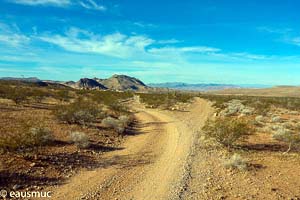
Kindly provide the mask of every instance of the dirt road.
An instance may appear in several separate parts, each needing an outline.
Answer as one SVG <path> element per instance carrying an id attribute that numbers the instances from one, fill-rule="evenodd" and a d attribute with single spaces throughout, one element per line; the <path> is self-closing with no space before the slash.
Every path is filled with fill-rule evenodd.
<path id="1" fill-rule="evenodd" d="M 154 199 L 181 199 L 185 190 L 186 185 L 190 176 L 191 158 L 194 150 L 198 132 L 204 122 L 211 113 L 211 107 L 209 103 L 201 99 L 196 99 L 187 112 L 171 112 L 140 108 L 136 116 L 140 123 L 137 129 L 137 134 L 128 138 L 122 146 L 122 149 L 104 154 L 103 159 L 104 167 L 90 171 L 83 171 L 69 180 L 69 182 L 59 187 L 53 191 L 53 199 L 139 199 L 145 199 L 149 200 Z M 193 126 L 190 122 L 196 120 L 200 122 L 197 126 Z"/>

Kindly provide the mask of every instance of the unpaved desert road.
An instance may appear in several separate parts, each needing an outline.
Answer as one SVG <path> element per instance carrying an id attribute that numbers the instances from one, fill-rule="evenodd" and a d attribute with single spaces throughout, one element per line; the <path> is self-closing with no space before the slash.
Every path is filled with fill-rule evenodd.
<path id="1" fill-rule="evenodd" d="M 103 155 L 103 161 L 106 165 L 104 167 L 89 171 L 82 171 L 78 174 L 69 180 L 69 182 L 59 187 L 53 191 L 53 199 L 98 199 L 105 200 L 118 199 L 122 200 L 131 199 L 142 200 L 181 199 L 185 190 L 187 179 L 189 179 L 189 169 L 191 161 L 191 156 L 197 136 L 197 132 L 211 113 L 211 105 L 207 101 L 198 98 L 191 106 L 189 112 L 169 112 L 152 109 L 139 108 L 136 116 L 140 123 L 137 135 L 129 137 L 123 145 L 121 150 L 112 151 Z M 199 120 L 199 127 L 190 127 L 190 120 Z"/>

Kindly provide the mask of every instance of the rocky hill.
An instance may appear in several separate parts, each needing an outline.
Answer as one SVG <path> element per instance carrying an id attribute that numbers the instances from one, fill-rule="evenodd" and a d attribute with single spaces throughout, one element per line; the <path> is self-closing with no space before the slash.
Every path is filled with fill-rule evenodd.
<path id="1" fill-rule="evenodd" d="M 69 85 L 79 89 L 100 89 L 104 90 L 109 89 L 103 85 L 95 80 L 93 79 L 85 78 L 80 79 L 78 82 L 75 83 L 75 84 L 71 82 L 68 82 Z"/>
<path id="2" fill-rule="evenodd" d="M 107 88 L 111 90 L 124 91 L 132 90 L 135 91 L 144 91 L 148 89 L 148 86 L 147 86 L 141 81 L 133 77 L 128 76 L 124 75 L 113 75 L 113 76 L 107 79 L 99 79 L 95 78 L 94 80 L 95 80 L 106 87 Z"/>
<path id="3" fill-rule="evenodd" d="M 146 91 L 150 88 L 147 86 L 141 81 L 133 77 L 128 76 L 124 75 L 113 75 L 113 76 L 107 79 L 94 78 L 92 79 L 87 78 L 83 78 L 76 82 L 72 81 L 64 82 L 64 84 L 70 87 L 78 89 L 98 89 L 105 90 L 126 91 Z"/>

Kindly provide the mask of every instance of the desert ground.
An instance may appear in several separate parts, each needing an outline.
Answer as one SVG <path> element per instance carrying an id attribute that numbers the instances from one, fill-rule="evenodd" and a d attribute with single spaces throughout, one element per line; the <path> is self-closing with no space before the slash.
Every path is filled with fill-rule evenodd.
<path id="1" fill-rule="evenodd" d="M 85 90 L 75 89 L 56 85 L 48 86 L 2 81 L 0 89 L 0 147 L 1 151 L 0 188 L 9 191 L 51 191 L 52 199 L 148 199 L 296 199 L 300 199 L 300 178 L 298 170 L 300 163 L 299 151 L 300 105 L 298 97 L 272 97 L 258 94 L 244 95 L 184 93 L 176 91 L 155 93 Z"/>

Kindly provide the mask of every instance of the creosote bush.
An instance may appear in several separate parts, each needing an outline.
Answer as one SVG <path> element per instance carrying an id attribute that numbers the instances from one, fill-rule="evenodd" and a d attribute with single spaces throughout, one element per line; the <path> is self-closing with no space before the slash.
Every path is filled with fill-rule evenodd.
<path id="1" fill-rule="evenodd" d="M 206 138 L 212 139 L 216 141 L 218 143 L 229 148 L 232 147 L 238 142 L 248 138 L 248 136 L 252 134 L 253 132 L 253 128 L 249 125 L 248 121 L 242 119 L 226 118 L 218 118 L 213 121 L 207 121 L 204 127 L 203 128 L 203 132 Z"/>
<path id="2" fill-rule="evenodd" d="M 95 121 L 96 121 L 97 118 L 102 117 L 102 109 L 100 105 L 92 101 L 79 99 L 73 103 L 67 104 L 69 105 L 64 105 L 58 106 L 55 110 L 55 114 L 59 120 L 70 124 L 74 124 L 87 125 Z"/>
<path id="3" fill-rule="evenodd" d="M 224 162 L 224 166 L 227 168 L 231 168 L 236 169 L 243 170 L 247 169 L 247 163 L 240 155 L 235 153 L 232 157 Z"/>
<path id="4" fill-rule="evenodd" d="M 34 125 L 30 122 L 23 122 L 19 124 L 17 128 L 13 130 L 9 129 L 5 130 L 6 129 L 1 129 L 0 142 L 0 149 L 5 150 L 13 150 L 25 148 L 30 147 L 36 147 L 44 145 L 51 143 L 54 139 L 54 137 L 52 133 L 48 128 L 43 125 Z"/>
<path id="5" fill-rule="evenodd" d="M 87 135 L 85 133 L 81 132 L 71 132 L 70 135 L 70 140 L 74 143 L 75 143 L 78 148 L 88 148 L 90 145 L 89 139 Z"/>

